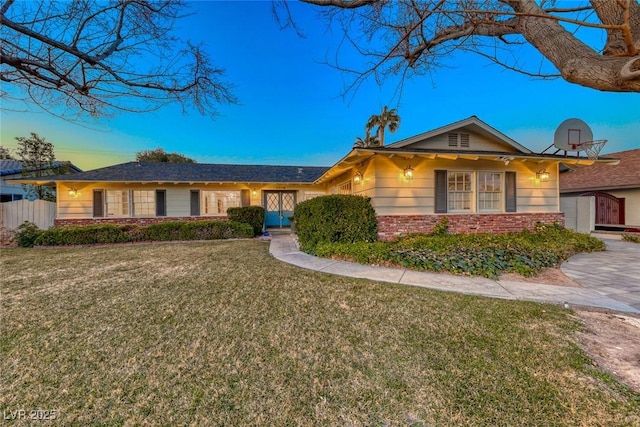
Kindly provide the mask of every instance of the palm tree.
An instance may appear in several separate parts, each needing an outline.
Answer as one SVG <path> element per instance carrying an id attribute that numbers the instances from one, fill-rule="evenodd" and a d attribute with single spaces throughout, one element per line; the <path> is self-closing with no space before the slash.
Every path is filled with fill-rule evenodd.
<path id="1" fill-rule="evenodd" d="M 377 126 L 376 134 L 377 134 L 379 142 L 379 146 L 384 146 L 384 138 L 385 128 L 389 127 L 389 132 L 393 133 L 397 130 L 400 124 L 400 117 L 397 113 L 396 108 L 389 110 L 388 106 L 384 106 L 380 114 L 371 116 L 368 121 L 366 127 L 370 130 Z"/>
<path id="2" fill-rule="evenodd" d="M 377 135 L 370 135 L 370 130 L 367 126 L 365 129 L 365 138 L 357 137 L 353 145 L 353 148 L 368 148 L 380 146 L 379 141 Z"/>

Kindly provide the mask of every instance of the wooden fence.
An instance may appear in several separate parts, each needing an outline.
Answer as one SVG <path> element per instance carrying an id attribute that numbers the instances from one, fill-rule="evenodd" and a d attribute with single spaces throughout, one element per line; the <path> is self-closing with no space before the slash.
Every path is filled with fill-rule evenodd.
<path id="1" fill-rule="evenodd" d="M 56 203 L 40 200 L 31 201 L 27 200 L 20 200 L 10 202 L 0 203 L 0 226 L 10 230 L 15 230 L 25 221 L 29 221 L 35 223 L 39 228 L 44 230 L 52 227 L 54 223 L 54 219 L 56 214 Z"/>

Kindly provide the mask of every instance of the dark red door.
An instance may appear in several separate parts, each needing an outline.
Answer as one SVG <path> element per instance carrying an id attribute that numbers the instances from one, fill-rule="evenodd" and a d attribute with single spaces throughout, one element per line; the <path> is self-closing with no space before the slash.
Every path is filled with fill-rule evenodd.
<path id="1" fill-rule="evenodd" d="M 595 223 L 600 225 L 609 224 L 615 224 L 624 225 L 625 219 L 625 198 L 618 198 L 610 194 L 598 192 L 592 192 L 590 193 L 583 194 L 583 196 L 595 196 L 596 214 Z"/>

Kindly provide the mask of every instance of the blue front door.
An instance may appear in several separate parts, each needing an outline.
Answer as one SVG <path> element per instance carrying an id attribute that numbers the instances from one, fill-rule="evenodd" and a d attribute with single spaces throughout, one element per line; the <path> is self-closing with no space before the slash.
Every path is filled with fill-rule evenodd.
<path id="1" fill-rule="evenodd" d="M 277 227 L 281 228 L 290 226 L 290 222 L 289 217 L 293 216 L 293 212 L 296 204 L 296 191 L 265 191 L 264 194 L 265 218 L 265 223 L 266 227 Z"/>

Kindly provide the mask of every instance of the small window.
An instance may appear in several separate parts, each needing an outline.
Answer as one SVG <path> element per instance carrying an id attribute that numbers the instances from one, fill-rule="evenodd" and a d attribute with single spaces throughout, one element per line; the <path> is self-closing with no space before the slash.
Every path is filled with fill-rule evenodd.
<path id="1" fill-rule="evenodd" d="M 448 211 L 471 211 L 472 191 L 472 172 L 448 172 Z"/>
<path id="2" fill-rule="evenodd" d="M 241 191 L 202 191 L 203 209 L 203 215 L 226 215 L 228 207 L 241 207 Z"/>
<path id="3" fill-rule="evenodd" d="M 338 194 L 343 194 L 348 195 L 352 194 L 352 184 L 351 180 L 342 183 L 338 185 Z"/>

